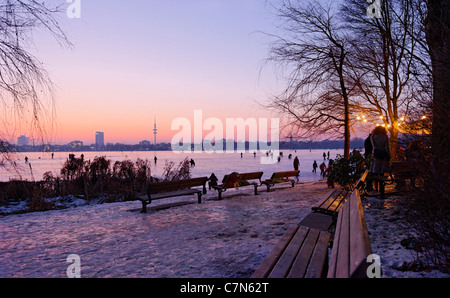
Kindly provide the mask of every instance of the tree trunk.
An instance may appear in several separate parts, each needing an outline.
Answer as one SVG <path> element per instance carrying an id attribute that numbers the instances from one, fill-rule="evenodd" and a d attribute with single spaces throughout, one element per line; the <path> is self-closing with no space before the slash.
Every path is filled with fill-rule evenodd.
<path id="1" fill-rule="evenodd" d="M 432 64 L 433 90 L 432 142 L 433 162 L 433 166 L 438 174 L 443 174 L 448 171 L 449 153 L 449 141 L 450 121 L 448 121 L 448 111 L 450 111 L 449 99 L 450 95 L 450 35 L 449 31 L 450 25 L 450 1 L 436 0 L 428 0 L 428 11 L 426 31 L 427 42 L 430 48 Z"/>
<path id="2" fill-rule="evenodd" d="M 392 128 L 390 131 L 390 149 L 391 161 L 396 161 L 397 152 L 398 138 L 398 131 L 396 128 Z"/>
<path id="3" fill-rule="evenodd" d="M 350 154 L 350 140 L 351 136 L 350 129 L 350 120 L 349 101 L 348 96 L 346 92 L 345 85 L 343 85 L 342 88 L 344 95 L 344 108 L 345 112 L 344 119 L 344 158 L 348 159 Z"/>

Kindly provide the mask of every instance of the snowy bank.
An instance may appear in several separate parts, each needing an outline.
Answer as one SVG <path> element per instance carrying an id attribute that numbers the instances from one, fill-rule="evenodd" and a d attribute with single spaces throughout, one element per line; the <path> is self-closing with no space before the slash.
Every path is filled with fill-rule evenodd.
<path id="1" fill-rule="evenodd" d="M 298 223 L 311 212 L 311 207 L 328 191 L 325 181 L 298 184 L 293 188 L 282 186 L 269 193 L 263 191 L 255 197 L 250 188 L 243 188 L 238 191 L 226 191 L 222 201 L 214 200 L 215 192 L 208 192 L 202 204 L 193 204 L 141 214 L 139 201 L 85 206 L 61 210 L 0 216 L 0 277 L 66 277 L 67 257 L 72 254 L 78 254 L 81 262 L 81 277 L 184 277 L 229 278 L 249 277 L 267 255 L 289 225 Z M 392 235 L 400 233 L 394 225 L 384 225 L 380 220 L 389 209 L 375 208 L 366 204 L 366 216 L 374 253 L 381 255 L 384 277 L 449 277 L 438 272 L 403 272 L 387 268 L 394 262 L 407 260 L 408 255 L 398 247 L 398 241 Z M 156 201 L 149 206 L 180 200 L 196 201 L 196 197 L 192 197 Z"/>

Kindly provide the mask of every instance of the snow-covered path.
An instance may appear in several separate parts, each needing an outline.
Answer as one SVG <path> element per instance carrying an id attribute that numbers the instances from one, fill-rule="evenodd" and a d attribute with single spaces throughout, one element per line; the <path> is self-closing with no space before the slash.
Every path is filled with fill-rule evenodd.
<path id="1" fill-rule="evenodd" d="M 239 191 L 241 195 L 231 196 L 227 191 L 222 201 L 208 200 L 201 204 L 194 204 L 142 214 L 128 210 L 141 207 L 139 202 L 116 203 L 81 207 L 70 209 L 0 217 L 0 277 L 66 277 L 66 271 L 69 265 L 66 260 L 69 255 L 76 254 L 81 258 L 81 277 L 249 277 L 269 252 L 272 247 L 290 224 L 296 224 L 311 211 L 310 207 L 327 191 L 326 184 L 309 182 L 304 184 L 297 184 L 294 189 L 288 187 L 268 193 L 263 191 L 257 196 L 252 195 L 252 188 L 244 188 Z"/>

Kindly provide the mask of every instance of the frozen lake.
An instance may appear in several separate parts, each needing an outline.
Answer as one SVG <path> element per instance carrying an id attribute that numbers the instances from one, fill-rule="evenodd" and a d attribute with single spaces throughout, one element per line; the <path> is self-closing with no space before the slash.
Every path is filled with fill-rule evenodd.
<path id="1" fill-rule="evenodd" d="M 194 153 L 175 153 L 171 151 L 167 151 L 145 152 L 141 151 L 125 152 L 74 152 L 75 157 L 80 157 L 83 153 L 85 160 L 92 160 L 97 156 L 104 156 L 114 162 L 116 161 L 144 159 L 152 160 L 152 176 L 159 176 L 162 172 L 166 161 L 172 161 L 178 164 L 186 157 L 191 158 L 195 161 L 195 167 L 192 167 L 191 177 L 209 176 L 214 172 L 221 182 L 224 175 L 234 172 L 243 172 L 264 171 L 263 178 L 269 178 L 273 172 L 282 171 L 293 170 L 293 161 L 296 155 L 300 161 L 300 181 L 316 181 L 320 179 L 320 170 L 315 173 L 312 172 L 312 165 L 315 159 L 319 165 L 324 161 L 323 152 L 330 153 L 330 159 L 335 159 L 338 154 L 343 154 L 343 150 L 331 150 L 317 149 L 315 150 L 282 150 L 283 156 L 279 162 L 277 162 L 277 156 L 273 156 L 274 164 L 262 164 L 260 159 L 266 157 L 265 153 L 257 152 L 256 157 L 250 152 L 246 151 L 241 158 L 241 154 L 237 152 L 229 153 L 210 153 L 206 152 Z M 60 170 L 67 159 L 70 152 L 55 152 L 52 160 L 51 153 L 35 152 L 27 152 L 16 154 L 16 162 L 20 167 L 17 173 L 0 168 L 0 181 L 7 181 L 11 179 L 36 180 L 41 180 L 44 173 L 50 170 L 54 176 L 60 175 Z M 158 160 L 156 164 L 153 161 L 156 154 Z M 29 165 L 25 163 L 25 157 L 28 157 Z M 292 159 L 287 158 L 292 153 Z M 328 159 L 326 163 L 328 166 Z"/>

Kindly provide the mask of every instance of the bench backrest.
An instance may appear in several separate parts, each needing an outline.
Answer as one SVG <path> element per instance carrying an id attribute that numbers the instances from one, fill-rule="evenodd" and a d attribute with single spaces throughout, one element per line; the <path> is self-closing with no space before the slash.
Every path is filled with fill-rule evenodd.
<path id="1" fill-rule="evenodd" d="M 424 162 L 410 161 L 399 161 L 397 162 L 393 162 L 391 166 L 391 170 L 394 174 L 397 173 L 414 172 L 418 171 L 422 168 L 424 167 Z"/>
<path id="2" fill-rule="evenodd" d="M 355 184 L 353 188 L 353 190 L 355 189 L 359 189 L 361 191 L 365 186 L 365 182 L 369 173 L 369 170 L 366 170 L 362 175 L 358 181 Z"/>
<path id="3" fill-rule="evenodd" d="M 201 177 L 197 178 L 191 178 L 183 180 L 169 181 L 160 182 L 154 183 L 150 183 L 148 187 L 147 194 L 154 194 L 163 192 L 167 192 L 181 190 L 199 186 L 203 186 L 203 193 L 206 194 L 206 183 L 208 179 L 207 177 Z"/>
<path id="4" fill-rule="evenodd" d="M 246 180 L 244 181 L 259 179 L 261 183 L 261 178 L 263 174 L 263 172 L 251 172 L 249 173 L 238 173 L 239 177 L 238 181 Z M 225 184 L 229 181 L 230 177 L 230 175 L 225 175 L 222 181 L 223 184 Z"/>
<path id="5" fill-rule="evenodd" d="M 368 266 L 367 257 L 372 254 L 369 238 L 362 205 L 359 190 L 355 189 L 340 211 L 338 216 L 329 267 L 328 276 L 330 278 L 367 277 L 367 270 Z"/>
<path id="6" fill-rule="evenodd" d="M 263 172 L 253 172 L 249 173 L 239 173 L 239 180 L 259 180 L 261 183 L 261 178 L 263 174 Z"/>
<path id="7" fill-rule="evenodd" d="M 276 179 L 292 177 L 298 177 L 298 176 L 300 172 L 299 170 L 296 170 L 292 171 L 276 172 L 272 174 L 271 180 Z"/>

